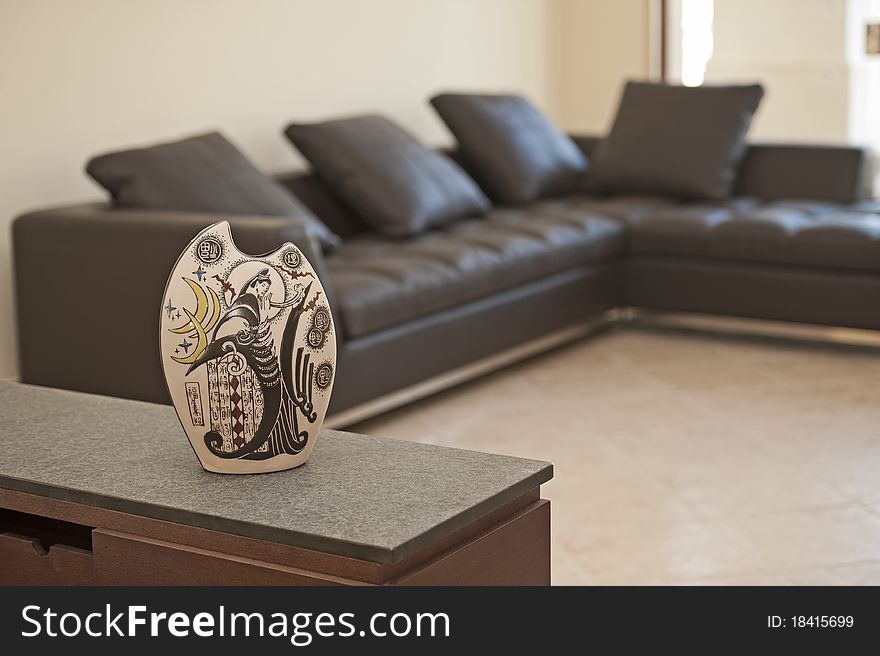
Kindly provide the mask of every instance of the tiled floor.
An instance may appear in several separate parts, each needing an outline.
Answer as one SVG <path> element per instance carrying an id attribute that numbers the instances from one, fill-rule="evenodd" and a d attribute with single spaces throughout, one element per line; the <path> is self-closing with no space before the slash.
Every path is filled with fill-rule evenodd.
<path id="1" fill-rule="evenodd" d="M 553 503 L 553 579 L 555 584 L 880 584 L 880 354 L 830 347 L 626 329 L 572 345 L 354 427 L 361 432 L 554 461 L 557 476 L 544 490 Z"/>

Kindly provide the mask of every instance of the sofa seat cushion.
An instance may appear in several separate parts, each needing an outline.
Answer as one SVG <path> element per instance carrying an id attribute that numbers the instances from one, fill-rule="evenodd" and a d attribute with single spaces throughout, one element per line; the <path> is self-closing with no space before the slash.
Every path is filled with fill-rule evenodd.
<path id="1" fill-rule="evenodd" d="M 630 227 L 630 252 L 641 255 L 663 255 L 726 260 L 775 265 L 786 265 L 876 272 L 880 270 L 880 215 L 853 208 L 812 201 L 783 201 L 766 204 L 739 203 L 686 205 L 658 210 Z"/>
<path id="2" fill-rule="evenodd" d="M 326 261 L 346 334 L 350 337 L 357 337 L 491 295 L 577 266 L 603 263 L 620 255 L 624 246 L 623 224 L 615 219 L 579 209 L 573 204 L 554 202 L 549 204 L 538 203 L 522 209 L 494 209 L 485 218 L 460 221 L 444 231 L 435 231 L 406 240 L 387 239 L 374 235 L 357 237 L 344 243 Z"/>

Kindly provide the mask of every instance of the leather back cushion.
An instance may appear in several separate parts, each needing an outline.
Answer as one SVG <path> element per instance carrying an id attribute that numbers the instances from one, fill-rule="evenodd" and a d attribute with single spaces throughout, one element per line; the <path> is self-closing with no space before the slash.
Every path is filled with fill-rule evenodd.
<path id="1" fill-rule="evenodd" d="M 219 221 L 223 214 L 239 214 L 294 217 L 304 220 L 325 249 L 337 246 L 340 240 L 293 195 L 275 180 L 259 171 L 235 146 L 219 133 L 214 132 L 170 143 L 101 155 L 90 160 L 86 168 L 89 175 L 110 192 L 117 207 L 217 213 Z"/>
<path id="2" fill-rule="evenodd" d="M 863 146 L 798 143 L 752 143 L 747 145 L 745 154 L 739 166 L 732 195 L 774 200 L 781 199 L 810 199 L 845 204 L 856 203 L 871 198 L 873 173 L 872 155 L 868 147 Z M 603 142 L 601 137 L 586 135 L 572 135 L 572 139 L 588 158 L 592 159 Z"/>
<path id="3" fill-rule="evenodd" d="M 401 128 L 383 117 L 370 115 L 311 124 L 291 124 L 285 133 L 311 164 L 316 173 L 360 216 L 377 230 L 389 236 L 408 236 L 464 218 L 484 214 L 491 204 L 472 179 L 447 156 L 426 147 Z"/>
<path id="4" fill-rule="evenodd" d="M 459 142 L 462 157 L 483 187 L 495 200 L 505 203 L 524 203 L 543 197 L 559 195 L 577 190 L 582 184 L 588 160 L 567 135 L 560 132 L 527 100 L 518 96 L 506 95 L 453 94 L 447 93 L 432 97 L 431 103 Z"/>
<path id="5" fill-rule="evenodd" d="M 703 199 L 722 199 L 731 193 L 738 167 L 746 148 L 745 137 L 752 117 L 764 93 L 761 85 L 684 87 L 635 82 L 626 85 L 612 130 L 593 158 L 587 186 L 590 191 L 666 194 L 682 198 Z"/>
<path id="6" fill-rule="evenodd" d="M 311 170 L 300 170 L 283 174 L 278 177 L 279 182 L 296 196 L 336 234 L 340 236 L 343 241 L 369 230 L 369 225 L 342 201 L 324 181 Z"/>

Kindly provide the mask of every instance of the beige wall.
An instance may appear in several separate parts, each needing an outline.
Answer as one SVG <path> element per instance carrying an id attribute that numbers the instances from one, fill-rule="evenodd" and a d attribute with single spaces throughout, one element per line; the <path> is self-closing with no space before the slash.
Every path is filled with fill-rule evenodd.
<path id="1" fill-rule="evenodd" d="M 880 0 L 849 0 L 847 27 L 847 58 L 849 69 L 849 136 L 851 140 L 872 146 L 876 152 L 880 152 L 880 121 L 877 116 L 880 105 L 880 55 L 867 55 L 865 51 L 866 23 L 880 23 Z M 880 194 L 880 169 L 875 180 L 875 193 Z"/>
<path id="2" fill-rule="evenodd" d="M 839 141 L 848 139 L 849 71 L 846 52 L 848 0 L 715 0 L 714 51 L 706 69 L 706 82 L 761 81 L 767 91 L 750 130 L 755 139 L 781 140 L 792 139 L 819 141 Z"/>
<path id="3" fill-rule="evenodd" d="M 880 0 L 715 0 L 714 51 L 706 70 L 707 82 L 758 80 L 764 84 L 766 93 L 750 131 L 752 138 L 771 141 L 850 142 L 870 147 L 880 153 L 880 121 L 876 118 L 880 100 L 880 56 L 865 55 L 865 23 L 880 21 Z M 880 173 L 880 169 L 874 183 L 875 194 L 880 193 Z"/>
<path id="4" fill-rule="evenodd" d="M 224 130 L 260 166 L 271 171 L 297 165 L 297 157 L 279 133 L 286 122 L 371 111 L 386 113 L 433 144 L 449 138 L 425 102 L 430 93 L 445 88 L 523 91 L 546 108 L 550 103 L 548 44 L 551 11 L 556 0 L 124 0 L 0 0 L 0 299 L 0 378 L 15 375 L 9 221 L 24 209 L 100 197 L 100 191 L 81 171 L 88 156 L 98 151 L 176 137 L 213 128 Z"/>
<path id="5" fill-rule="evenodd" d="M 572 132 L 605 134 L 613 121 L 624 79 L 645 79 L 651 74 L 656 63 L 652 53 L 657 44 L 652 42 L 650 27 L 659 3 L 649 0 L 559 0 L 552 15 L 551 87 L 555 117 L 561 126 Z"/>

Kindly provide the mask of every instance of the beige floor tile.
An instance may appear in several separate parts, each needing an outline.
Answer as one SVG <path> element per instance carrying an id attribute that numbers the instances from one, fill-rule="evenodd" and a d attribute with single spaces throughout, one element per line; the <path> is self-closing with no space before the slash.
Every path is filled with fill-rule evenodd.
<path id="1" fill-rule="evenodd" d="M 852 476 L 856 476 L 866 453 L 880 451 L 877 423 L 880 419 L 880 405 L 877 409 L 855 413 L 840 411 L 837 420 L 808 411 L 791 412 L 787 423 L 783 415 L 762 427 L 756 427 L 756 433 L 768 437 L 758 444 L 758 449 L 764 454 L 764 458 L 776 462 L 782 462 L 800 469 L 803 476 L 813 478 L 833 485 Z"/>
<path id="2" fill-rule="evenodd" d="M 798 383 L 809 384 L 816 381 L 826 381 L 835 379 L 850 380 L 855 376 L 861 377 L 880 374 L 880 359 L 875 352 L 839 349 L 831 346 L 823 348 L 809 347 L 799 348 L 796 344 L 780 349 L 768 359 L 775 373 Z"/>
<path id="3" fill-rule="evenodd" d="M 771 515 L 725 520 L 725 524 L 753 546 L 770 566 L 780 569 L 792 569 L 825 566 L 870 560 L 880 560 L 880 519 L 856 503 L 844 506 L 787 512 Z"/>
<path id="4" fill-rule="evenodd" d="M 683 582 L 678 585 L 701 586 L 721 586 L 725 587 L 730 586 L 736 587 L 767 586 L 789 586 L 794 584 L 787 576 L 782 573 L 770 571 L 765 572 L 754 572 L 746 574 L 723 577 L 712 577 Z"/>
<path id="5" fill-rule="evenodd" d="M 664 484 L 634 472 L 615 474 L 604 473 L 592 475 L 589 471 L 582 474 L 572 472 L 564 465 L 557 465 L 558 479 L 545 488 L 545 496 L 553 502 L 554 521 L 560 526 L 559 535 L 568 544 L 577 543 L 579 535 L 590 530 L 593 525 L 619 522 L 644 525 L 688 521 L 698 517 L 689 505 L 673 495 Z M 573 484 L 566 479 L 576 477 L 578 482 Z"/>
<path id="6" fill-rule="evenodd" d="M 681 583 L 713 576 L 738 576 L 766 569 L 766 565 L 754 548 L 735 534 L 717 523 L 707 522 L 678 522 L 658 525 L 642 524 L 613 524 L 584 526 L 571 548 L 571 553 L 580 561 L 583 571 L 602 584 L 645 584 L 649 585 Z"/>
<path id="7" fill-rule="evenodd" d="M 831 586 L 880 586 L 880 561 L 865 562 L 848 564 L 830 567 L 812 568 L 785 572 L 785 577 L 796 585 Z"/>
<path id="8" fill-rule="evenodd" d="M 734 391 L 740 389 L 748 391 L 758 388 L 762 389 L 772 386 L 787 386 L 787 382 L 773 376 L 772 371 L 756 368 L 744 363 L 717 357 L 709 357 L 700 359 L 683 359 L 666 362 L 646 362 L 641 364 L 640 368 L 661 382 L 671 387 L 675 393 L 684 393 L 696 391 Z"/>
<path id="9" fill-rule="evenodd" d="M 741 453 L 734 453 L 729 460 L 720 459 L 713 462 L 688 462 L 678 465 L 670 471 L 669 476 L 674 494 L 688 504 L 697 516 L 705 518 L 720 518 L 770 514 L 788 510 L 801 510 L 842 505 L 850 500 L 831 486 L 823 481 L 807 475 L 800 469 L 781 463 L 771 463 L 756 459 L 749 463 Z"/>
<path id="10" fill-rule="evenodd" d="M 613 332 L 606 336 L 606 341 L 600 345 L 606 358 L 619 362 L 628 362 L 639 366 L 648 363 L 657 363 L 699 360 L 718 357 L 719 340 L 712 337 L 696 338 L 691 335 L 673 332 L 622 329 Z"/>
<path id="11" fill-rule="evenodd" d="M 865 503 L 861 506 L 868 512 L 876 517 L 880 518 L 880 502 L 876 502 L 872 503 Z"/>
<path id="12" fill-rule="evenodd" d="M 811 580 L 874 580 L 867 564 L 840 569 L 842 563 L 880 560 L 880 370 L 880 358 L 875 354 L 802 344 L 643 330 L 617 330 L 540 356 L 352 428 L 360 432 L 552 461 L 557 476 L 543 490 L 553 504 L 553 583 L 561 584 L 663 583 L 720 585 L 781 584 Z"/>
<path id="13" fill-rule="evenodd" d="M 826 452 L 810 463 L 809 472 L 817 480 L 824 480 L 847 498 L 864 503 L 880 503 L 880 448 L 853 448 L 845 451 L 835 450 Z"/>
<path id="14" fill-rule="evenodd" d="M 804 390 L 810 399 L 820 407 L 826 407 L 833 410 L 839 410 L 842 405 L 851 410 L 856 410 L 861 407 L 874 408 L 880 403 L 880 392 L 876 383 L 880 378 L 880 371 L 866 373 L 853 372 L 849 378 L 823 378 L 809 381 L 803 385 Z"/>
<path id="15" fill-rule="evenodd" d="M 574 585 L 583 586 L 596 585 L 595 579 L 582 569 L 580 561 L 565 549 L 556 547 L 555 542 L 551 552 L 551 583 L 554 585 Z"/>

